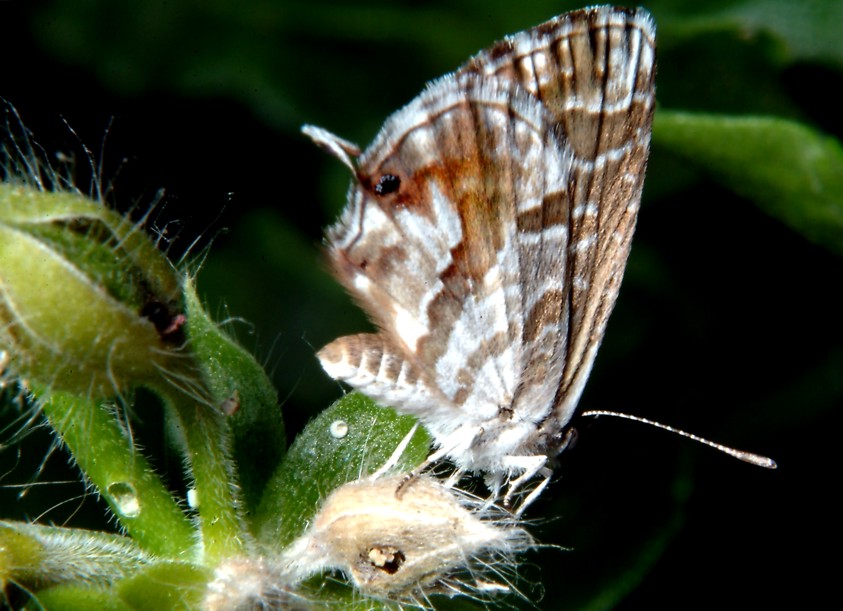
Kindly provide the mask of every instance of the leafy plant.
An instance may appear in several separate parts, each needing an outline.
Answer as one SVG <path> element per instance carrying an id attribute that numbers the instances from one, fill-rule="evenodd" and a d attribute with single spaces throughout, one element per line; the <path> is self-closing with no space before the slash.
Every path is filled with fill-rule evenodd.
<path id="1" fill-rule="evenodd" d="M 218 509 L 221 555 L 238 548 L 227 536 L 241 531 L 262 542 L 262 524 L 286 543 L 301 532 L 316 493 L 285 495 L 308 460 L 303 439 L 332 442 L 324 418 L 303 426 L 339 394 L 311 358 L 315 347 L 364 325 L 361 316 L 317 264 L 319 232 L 341 206 L 347 177 L 297 136 L 298 125 L 309 121 L 365 143 L 386 115 L 416 94 L 424 82 L 449 70 L 492 41 L 576 6 L 557 2 L 368 3 L 363 6 L 329 2 L 159 3 L 55 0 L 26 10 L 0 2 L 0 10 L 26 20 L 0 40 L 8 59 L 0 94 L 15 103 L 38 136 L 65 151 L 66 126 L 54 126 L 61 113 L 86 141 L 100 139 L 107 116 L 118 115 L 108 145 L 137 157 L 118 172 L 119 156 L 104 154 L 104 176 L 119 175 L 117 192 L 124 201 L 164 184 L 171 193 L 150 220 L 167 242 L 171 219 L 186 219 L 187 244 L 221 211 L 232 233 L 218 236 L 201 269 L 174 268 L 156 253 L 148 256 L 160 272 L 138 271 L 138 277 L 170 278 L 162 292 L 185 308 L 193 353 L 189 366 L 167 351 L 163 371 L 178 371 L 176 386 L 148 371 L 115 387 L 102 366 L 84 369 L 68 395 L 49 374 L 29 385 L 78 466 L 113 513 L 136 494 L 160 509 L 132 518 L 102 520 L 103 504 L 89 497 L 81 506 L 65 486 L 35 486 L 32 482 L 78 481 L 77 471 L 44 457 L 54 440 L 20 406 L 17 387 L 5 387 L 2 514 L 17 525 L 2 532 L 5 549 L 24 550 L 10 562 L 25 571 L 46 563 L 54 530 L 38 521 L 123 531 L 134 541 L 121 555 L 119 588 L 50 587 L 49 608 L 186 601 L 213 577 L 194 542 Z M 643 208 L 625 285 L 582 404 L 648 415 L 741 447 L 771 453 L 784 467 L 776 476 L 758 475 L 719 457 L 698 460 L 697 450 L 621 423 L 581 426 L 581 443 L 560 465 L 559 477 L 533 512 L 559 519 L 531 527 L 537 539 L 573 550 L 543 549 L 526 556 L 542 568 L 540 575 L 525 566 L 526 580 L 544 583 L 544 592 L 526 589 L 542 608 L 658 607 L 691 597 L 699 605 L 729 604 L 823 600 L 822 584 L 834 580 L 809 542 L 827 540 L 834 502 L 825 496 L 835 463 L 821 448 L 835 448 L 843 335 L 837 316 L 843 164 L 834 91 L 840 80 L 840 2 L 709 2 L 651 1 L 659 35 L 658 107 Z M 102 260 L 126 234 L 146 239 L 138 227 L 96 205 L 87 215 L 98 232 L 88 265 L 78 263 L 79 234 L 48 231 L 29 236 L 68 257 L 116 295 L 116 303 L 144 304 L 143 293 L 110 282 Z M 194 456 L 202 440 L 212 440 L 207 467 L 228 481 L 232 464 L 241 464 L 237 505 L 210 491 L 166 449 L 180 436 L 167 431 L 199 413 L 193 440 L 181 435 L 181 456 Z M 326 489 L 377 466 L 388 456 L 367 436 L 347 443 L 361 453 L 349 462 L 325 456 Z M 251 356 L 231 340 L 236 318 L 220 329 L 200 306 L 194 285 L 216 313 L 224 304 L 259 330 L 258 340 L 243 334 L 269 361 L 272 384 Z M 89 311 L 115 317 L 118 309 L 68 291 L 43 304 L 62 327 L 70 312 Z M 287 427 L 300 432 L 285 458 L 274 387 L 280 389 Z M 149 332 L 124 339 L 135 348 L 161 342 L 160 329 Z M 354 413 L 384 424 L 395 416 L 370 405 Z M 380 448 L 392 448 L 411 426 L 402 420 Z M 114 537 L 87 534 L 91 548 L 111 549 Z M 108 456 L 103 474 L 83 464 L 89 456 Z M 211 416 L 213 409 L 240 405 L 233 417 Z M 198 490 L 198 510 L 186 506 L 186 490 Z M 409 449 L 409 464 L 423 455 L 421 439 Z M 780 536 L 782 524 L 798 524 L 799 536 Z M 133 325 L 125 319 L 112 327 L 120 338 Z M 81 381 L 97 377 L 104 380 L 79 392 Z M 169 559 L 152 569 L 150 554 Z M 64 205 L 85 206 L 70 195 Z"/>

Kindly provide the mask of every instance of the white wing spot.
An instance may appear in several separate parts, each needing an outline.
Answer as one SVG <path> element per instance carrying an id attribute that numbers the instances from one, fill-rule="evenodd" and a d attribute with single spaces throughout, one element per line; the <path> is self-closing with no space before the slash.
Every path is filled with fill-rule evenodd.
<path id="1" fill-rule="evenodd" d="M 409 349 L 415 351 L 419 339 L 428 333 L 428 329 L 422 324 L 409 312 L 398 304 L 394 304 L 395 329 L 403 342 Z"/>

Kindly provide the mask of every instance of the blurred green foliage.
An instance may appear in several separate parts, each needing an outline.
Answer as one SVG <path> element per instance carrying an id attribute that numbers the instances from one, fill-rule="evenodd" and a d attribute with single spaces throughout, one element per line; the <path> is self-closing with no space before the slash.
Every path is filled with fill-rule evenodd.
<path id="1" fill-rule="evenodd" d="M 843 1 L 647 1 L 658 27 L 657 113 L 643 209 L 624 287 L 582 404 L 658 418 L 730 444 L 771 455 L 783 466 L 777 474 L 761 473 L 626 423 L 583 423 L 580 446 L 563 457 L 559 478 L 530 514 L 549 520 L 534 527 L 539 539 L 571 549 L 538 551 L 525 575 L 544 586 L 523 588 L 543 608 L 587 609 L 728 606 L 797 603 L 804 608 L 818 605 L 833 574 L 814 548 L 836 529 L 829 483 L 837 480 L 841 460 L 835 454 L 842 402 L 843 326 L 839 323 L 843 202 L 842 122 L 836 92 L 843 83 Z M 187 244 L 206 227 L 215 239 L 199 274 L 199 293 L 251 325 L 239 331 L 266 361 L 276 383 L 291 433 L 338 395 L 338 387 L 321 373 L 312 353 L 332 338 L 367 327 L 361 314 L 319 265 L 319 231 L 343 206 L 348 172 L 296 134 L 300 123 L 315 123 L 365 145 L 388 114 L 417 95 L 426 81 L 453 69 L 492 41 L 580 5 L 544 0 L 376 1 L 184 0 L 180 2 L 52 0 L 17 11 L 27 47 L 3 47 L 9 66 L 0 94 L 17 105 L 27 122 L 36 111 L 65 117 L 86 141 L 99 141 L 106 118 L 115 114 L 118 150 L 174 194 L 166 201 L 175 218 L 201 225 L 182 234 Z M 7 471 L 24 480 L 42 457 L 26 454 Z M 117 180 L 119 198 L 140 198 L 149 184 L 134 190 Z M 222 212 L 228 234 L 212 223 Z"/>

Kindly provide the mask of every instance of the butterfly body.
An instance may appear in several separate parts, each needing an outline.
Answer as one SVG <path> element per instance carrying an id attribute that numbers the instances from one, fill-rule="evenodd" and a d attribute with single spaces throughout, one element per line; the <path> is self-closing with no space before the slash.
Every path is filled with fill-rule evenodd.
<path id="1" fill-rule="evenodd" d="M 565 448 L 568 427 L 601 341 L 622 277 L 639 206 L 654 103 L 654 27 L 646 11 L 599 7 L 566 14 L 509 38 L 482 52 L 454 73 L 431 83 L 420 96 L 389 118 L 366 152 L 318 128 L 305 128 L 312 137 L 355 171 L 347 206 L 338 223 L 328 230 L 328 254 L 335 273 L 380 328 L 380 332 L 339 338 L 318 352 L 324 370 L 380 402 L 419 418 L 433 436 L 441 455 L 449 458 L 461 469 L 484 473 L 495 491 L 512 480 L 509 492 L 539 472 L 549 478 L 546 462 Z"/>

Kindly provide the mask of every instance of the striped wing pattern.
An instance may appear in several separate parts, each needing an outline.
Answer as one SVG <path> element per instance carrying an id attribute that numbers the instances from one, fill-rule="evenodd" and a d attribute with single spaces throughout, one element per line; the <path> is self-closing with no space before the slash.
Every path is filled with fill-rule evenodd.
<path id="1" fill-rule="evenodd" d="M 618 292 L 636 220 L 648 152 L 654 97 L 654 26 L 646 11 L 600 7 L 568 13 L 501 41 L 452 74 L 431 83 L 422 94 L 387 120 L 378 137 L 362 155 L 350 144 L 314 127 L 307 133 L 350 166 L 355 173 L 348 204 L 339 222 L 328 230 L 328 251 L 335 273 L 379 327 L 379 332 L 339 338 L 318 352 L 325 371 L 383 403 L 421 419 L 441 449 L 461 469 L 484 472 L 495 489 L 515 475 L 531 477 L 562 448 L 563 431 L 573 415 Z"/>
<path id="2" fill-rule="evenodd" d="M 655 92 L 655 28 L 647 11 L 604 7 L 565 14 L 537 27 L 508 38 L 472 59 L 461 71 L 513 80 L 530 92 L 554 117 L 555 123 L 575 156 L 568 198 L 571 241 L 566 277 L 570 279 L 565 296 L 566 310 L 560 313 L 568 320 L 567 339 L 558 358 L 566 362 L 564 375 L 558 388 L 556 409 L 565 422 L 571 417 L 588 376 L 618 292 L 629 249 L 639 206 L 649 147 Z M 557 311 L 548 314 L 547 320 L 552 326 Z M 546 216 L 537 222 L 548 225 Z"/>

